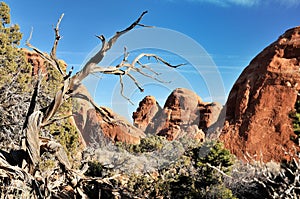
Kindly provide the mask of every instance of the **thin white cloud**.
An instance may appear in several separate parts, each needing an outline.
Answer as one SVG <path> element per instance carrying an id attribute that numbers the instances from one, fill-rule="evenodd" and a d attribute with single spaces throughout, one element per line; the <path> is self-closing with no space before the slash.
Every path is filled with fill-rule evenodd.
<path id="1" fill-rule="evenodd" d="M 268 4 L 272 4 L 276 3 L 281 5 L 282 6 L 291 7 L 300 5 L 300 0 L 188 0 L 186 1 L 194 2 L 205 3 L 209 3 L 224 7 L 228 7 L 236 5 L 237 6 L 250 7 L 258 5 Z"/>
<path id="2" fill-rule="evenodd" d="M 280 3 L 282 5 L 289 7 L 296 6 L 300 5 L 300 0 L 276 0 L 276 2 Z"/>
<path id="3" fill-rule="evenodd" d="M 229 3 L 243 6 L 253 6 L 258 4 L 260 0 L 228 0 Z"/>
<path id="4" fill-rule="evenodd" d="M 259 2 L 262 0 L 188 0 L 194 2 L 207 3 L 211 3 L 220 6 L 224 7 L 228 7 L 234 5 L 249 7 L 259 4 Z"/>

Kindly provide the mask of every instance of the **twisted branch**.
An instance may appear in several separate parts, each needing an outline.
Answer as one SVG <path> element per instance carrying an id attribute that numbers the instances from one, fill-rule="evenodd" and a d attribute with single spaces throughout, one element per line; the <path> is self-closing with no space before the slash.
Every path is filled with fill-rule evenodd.
<path id="1" fill-rule="evenodd" d="M 55 39 L 50 55 L 52 59 L 52 61 L 53 59 L 55 63 L 57 67 L 57 68 L 61 75 L 65 75 L 65 74 L 61 69 L 59 65 L 58 59 L 57 59 L 56 55 L 56 51 L 58 43 L 61 38 L 60 34 L 59 33 L 59 27 L 62 19 L 64 15 L 64 12 L 60 17 L 57 23 L 55 29 L 54 27 L 55 35 Z"/>
<path id="2" fill-rule="evenodd" d="M 148 11 L 146 11 L 142 13 L 139 18 L 128 27 L 125 29 L 121 31 L 116 32 L 114 36 L 113 36 L 107 43 L 105 38 L 103 35 L 97 36 L 101 41 L 102 42 L 102 46 L 100 50 L 86 63 L 82 70 L 78 72 L 74 78 L 72 78 L 74 82 L 74 84 L 78 84 L 79 83 L 86 77 L 93 72 L 96 66 L 104 57 L 107 51 L 110 50 L 113 45 L 117 40 L 119 37 L 128 32 L 134 28 L 138 25 L 141 26 L 140 22 L 142 18 L 147 12 Z"/>

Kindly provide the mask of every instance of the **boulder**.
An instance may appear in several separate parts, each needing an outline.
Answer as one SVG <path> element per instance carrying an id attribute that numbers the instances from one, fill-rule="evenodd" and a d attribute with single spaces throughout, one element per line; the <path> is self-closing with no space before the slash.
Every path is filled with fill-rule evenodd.
<path id="1" fill-rule="evenodd" d="M 226 105 L 226 121 L 220 139 L 231 152 L 241 159 L 248 159 L 263 160 L 264 162 L 275 161 L 279 162 L 283 159 L 288 159 L 291 157 L 285 153 L 300 148 L 290 138 L 295 136 L 291 119 L 289 115 L 294 109 L 295 104 L 300 87 L 300 69 L 299 65 L 300 57 L 300 26 L 292 29 L 288 30 L 273 43 L 266 48 L 254 58 L 241 74 L 231 90 Z"/>

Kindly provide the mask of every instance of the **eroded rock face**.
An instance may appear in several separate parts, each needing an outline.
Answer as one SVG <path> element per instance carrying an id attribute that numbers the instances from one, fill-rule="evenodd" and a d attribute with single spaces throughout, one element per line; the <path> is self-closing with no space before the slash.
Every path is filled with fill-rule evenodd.
<path id="1" fill-rule="evenodd" d="M 153 96 L 146 96 L 139 104 L 139 106 L 135 112 L 134 112 L 132 117 L 133 119 L 134 126 L 138 127 L 139 128 L 143 131 L 145 131 L 148 125 L 151 121 L 154 116 L 155 116 L 157 112 L 161 110 L 161 108 L 156 100 Z"/>
<path id="2" fill-rule="evenodd" d="M 33 51 L 28 50 L 28 49 L 23 48 L 21 49 L 24 53 L 28 63 L 30 63 L 33 67 L 33 72 L 32 70 L 33 75 L 37 75 L 38 74 L 38 70 L 42 70 L 40 71 L 45 74 L 47 71 L 45 62 L 46 62 L 40 55 Z"/>
<path id="3" fill-rule="evenodd" d="M 106 137 L 110 138 L 113 142 L 118 141 L 127 143 L 136 144 L 140 143 L 140 139 L 145 137 L 145 135 L 143 131 L 135 127 L 129 123 L 125 119 L 114 113 L 111 109 L 104 107 L 99 107 L 103 109 L 102 110 L 101 112 L 97 111 L 98 122 L 99 121 L 100 122 L 100 126 L 103 133 Z M 109 121 L 106 119 L 109 118 Z"/>
<path id="4" fill-rule="evenodd" d="M 94 144 L 101 144 L 101 142 L 105 142 L 108 140 L 115 142 L 117 141 L 129 143 L 134 144 L 138 144 L 141 138 L 146 137 L 142 130 L 139 129 L 130 124 L 123 118 L 119 116 L 109 109 L 104 107 L 95 108 L 93 104 L 90 101 L 91 97 L 89 93 L 83 85 L 80 85 L 74 92 L 74 108 L 73 113 L 76 125 L 80 131 L 87 145 Z"/>
<path id="5" fill-rule="evenodd" d="M 146 130 L 146 134 L 154 134 L 164 136 L 169 140 L 174 140 L 178 138 L 186 135 L 192 138 L 203 141 L 205 138 L 205 134 L 207 130 L 217 119 L 222 108 L 221 104 L 215 103 L 208 103 L 202 102 L 202 99 L 194 92 L 184 88 L 177 88 L 171 93 L 166 102 L 163 109 L 156 114 L 149 124 Z"/>
<path id="6" fill-rule="evenodd" d="M 263 50 L 260 54 L 256 56 L 244 70 L 234 85 L 229 95 L 226 105 L 226 119 L 225 126 L 220 138 L 228 149 L 239 158 L 243 159 L 247 153 L 253 158 L 257 160 L 262 160 L 266 162 L 273 160 L 279 162 L 284 158 L 289 160 L 289 156 L 285 155 L 284 152 L 292 150 L 294 146 L 299 149 L 289 138 L 295 136 L 289 114 L 294 108 L 294 107 L 300 87 L 300 68 L 299 64 L 300 58 L 300 27 L 296 27 L 285 32 L 279 39 Z"/>

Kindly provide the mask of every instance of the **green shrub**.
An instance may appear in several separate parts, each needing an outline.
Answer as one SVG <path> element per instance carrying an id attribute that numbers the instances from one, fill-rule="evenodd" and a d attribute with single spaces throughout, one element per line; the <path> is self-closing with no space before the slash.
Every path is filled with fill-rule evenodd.
<path id="1" fill-rule="evenodd" d="M 18 47 L 19 44 L 22 37 L 19 26 L 15 24 L 10 24 L 10 7 L 5 3 L 0 1 L 0 78 L 0 142 L 3 150 L 9 147 L 17 149 L 19 144 L 22 133 L 23 122 L 27 112 L 33 88 L 32 83 L 34 79 L 31 75 L 32 67 L 27 63 L 23 52 Z"/>
<path id="2" fill-rule="evenodd" d="M 179 198 L 235 198 L 232 193 L 230 189 L 226 188 L 223 182 L 223 176 L 220 172 L 210 166 L 216 167 L 225 174 L 229 174 L 230 168 L 233 164 L 233 156 L 224 148 L 222 143 L 209 141 L 203 144 L 203 145 L 186 152 L 186 157 L 181 160 L 179 164 L 177 162 L 176 170 L 178 174 L 175 178 L 175 181 L 171 183 L 171 193 L 172 197 Z M 187 165 L 182 162 L 187 162 L 186 158 L 191 160 L 192 165 Z"/>
<path id="3" fill-rule="evenodd" d="M 89 167 L 85 174 L 86 176 L 97 177 L 103 177 L 103 167 L 101 163 L 94 161 L 92 162 L 90 162 L 88 163 Z"/>
<path id="4" fill-rule="evenodd" d="M 66 120 L 59 121 L 52 124 L 48 127 L 46 127 L 46 128 L 60 143 L 64 148 L 69 158 L 72 158 L 72 154 L 73 155 L 77 153 L 79 148 L 80 148 L 79 140 L 79 136 L 76 127 L 72 125 L 68 119 L 64 119 Z"/>
<path id="5" fill-rule="evenodd" d="M 117 186 L 121 196 L 125 198 L 132 198 L 136 197 L 145 198 L 225 198 L 235 198 L 230 190 L 225 185 L 223 179 L 224 176 L 218 171 L 210 166 L 216 167 L 225 174 L 229 174 L 231 165 L 233 165 L 233 156 L 223 147 L 222 143 L 216 142 L 207 142 L 202 145 L 192 148 L 184 153 L 178 160 L 174 160 L 172 164 L 162 169 L 157 169 L 157 171 L 140 174 L 123 174 L 127 176 L 129 180 L 124 186 Z M 140 145 L 124 145 L 119 143 L 119 147 L 122 147 L 138 155 L 156 150 L 158 152 L 167 140 L 154 136 L 142 140 Z"/>
<path id="6" fill-rule="evenodd" d="M 226 174 L 229 174 L 231 166 L 233 165 L 233 157 L 228 150 L 224 148 L 223 144 L 220 142 L 204 142 L 203 146 L 193 149 L 193 158 L 195 162 L 195 166 L 198 168 L 201 173 L 203 177 L 201 180 L 201 184 L 204 185 L 208 186 L 212 184 L 217 184 L 221 182 L 222 180 L 219 175 L 215 175 L 217 171 L 213 168 L 211 166 L 217 167 L 218 168 L 223 172 Z"/>
<path id="7" fill-rule="evenodd" d="M 17 77 L 17 81 L 15 83 L 20 91 L 26 90 L 31 82 L 31 77 L 30 79 L 31 71 L 31 66 L 26 63 L 25 57 L 22 51 L 18 47 L 22 38 L 22 34 L 18 25 L 16 24 L 10 25 L 10 9 L 8 5 L 4 2 L 0 2 L 0 62 L 0 68 L 1 66 L 0 74 L 1 78 L 0 79 L 0 88 L 4 86 L 9 85 L 15 80 L 15 76 Z"/>
<path id="8" fill-rule="evenodd" d="M 142 153 L 157 151 L 161 149 L 167 141 L 164 137 L 160 136 L 148 136 L 150 137 L 143 138 L 141 139 L 140 144 L 135 145 L 131 144 L 124 143 L 120 142 L 117 142 L 116 145 L 117 146 L 122 149 L 124 149 L 131 153 L 141 154 Z"/>

